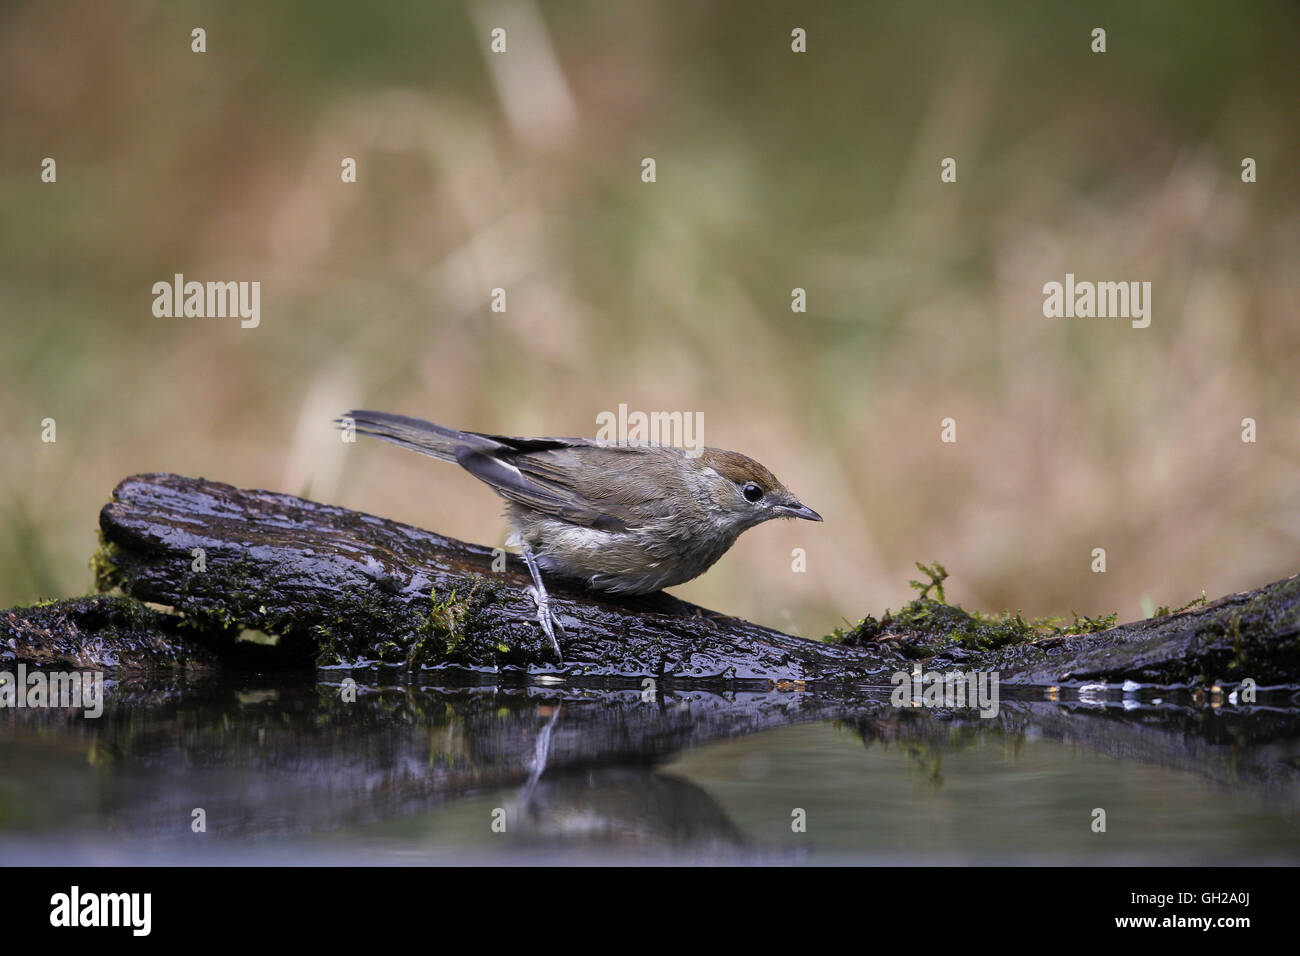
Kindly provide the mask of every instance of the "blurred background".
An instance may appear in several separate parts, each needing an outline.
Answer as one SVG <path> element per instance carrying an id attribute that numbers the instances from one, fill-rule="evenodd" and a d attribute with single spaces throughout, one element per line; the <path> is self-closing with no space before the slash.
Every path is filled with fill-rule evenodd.
<path id="1" fill-rule="evenodd" d="M 1300 26 L 1291 2 L 1010 3 L 504 2 L 367 3 L 42 2 L 0 7 L 0 418 L 0 606 L 85 592 L 99 509 L 124 475 L 161 470 L 310 496 L 493 546 L 505 541 L 499 499 L 457 469 L 372 441 L 342 445 L 330 419 L 353 406 L 400 412 L 463 428 L 518 435 L 593 435 L 597 413 L 618 409 L 703 411 L 705 443 L 756 456 L 827 520 L 773 523 L 747 533 L 716 568 L 674 594 L 810 637 L 909 599 L 915 561 L 941 560 L 952 574 L 948 597 L 975 609 L 1140 616 L 1155 606 L 1251 587 L 1299 571 L 1300 192 L 1286 159 L 1299 151 Z M 1154 320 L 1142 331 L 1119 319 L 1044 319 L 1042 285 L 1069 272 L 1082 279 L 1151 281 Z M 177 273 L 191 280 L 261 281 L 261 321 L 154 317 L 152 285 Z M 57 159 L 57 184 L 40 182 L 42 158 Z M 940 183 L 942 158 L 956 158 L 958 182 Z M 489 52 L 492 28 L 506 29 L 507 53 Z M 357 159 L 357 183 L 340 182 L 342 158 Z M 1258 421 L 1258 443 L 1242 444 L 1242 418 Z M 1245 156 L 1257 160 L 1259 183 L 1240 182 Z M 1089 51 L 1095 26 L 1107 29 L 1107 53 Z M 957 443 L 940 442 L 940 421 L 957 420 Z M 807 289 L 807 313 L 791 313 L 793 288 Z M 1095 547 L 1107 549 L 1107 574 L 1090 571 Z M 40 442 L 42 419 L 57 420 L 57 442 Z M 793 28 L 806 29 L 808 53 L 791 52 Z M 205 28 L 207 53 L 191 52 L 193 28 Z M 641 182 L 643 158 L 656 159 L 657 182 Z M 807 573 L 792 572 L 792 549 L 806 549 Z M 489 309 L 496 287 L 507 290 L 507 312 Z"/>

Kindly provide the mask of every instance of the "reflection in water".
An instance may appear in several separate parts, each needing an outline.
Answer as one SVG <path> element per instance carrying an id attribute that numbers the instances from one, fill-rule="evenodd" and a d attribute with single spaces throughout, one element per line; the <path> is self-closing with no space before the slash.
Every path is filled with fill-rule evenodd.
<path id="1" fill-rule="evenodd" d="M 24 856 L 33 840 L 70 851 L 84 842 L 117 847 L 117 862 L 141 852 L 193 853 L 196 810 L 206 819 L 205 854 L 213 844 L 255 846 L 273 863 L 297 841 L 343 835 L 362 842 L 355 853 L 383 857 L 384 827 L 404 828 L 394 843 L 429 847 L 428 825 L 454 826 L 451 852 L 472 860 L 486 853 L 567 854 L 586 848 L 637 858 L 794 862 L 853 835 L 825 830 L 796 845 L 789 839 L 791 804 L 775 787 L 798 785 L 791 800 L 824 799 L 869 805 L 890 772 L 883 762 L 864 774 L 861 749 L 851 779 L 811 749 L 800 772 L 771 771 L 760 733 L 800 723 L 845 728 L 868 746 L 908 754 L 913 784 L 932 794 L 945 789 L 944 763 L 991 751 L 995 760 L 1051 743 L 1057 760 L 1081 751 L 1122 762 L 1124 768 L 1166 768 L 1213 782 L 1247 812 L 1266 814 L 1261 825 L 1287 828 L 1280 852 L 1293 854 L 1300 779 L 1300 720 L 1292 707 L 1217 708 L 1143 704 L 1130 697 L 1107 704 L 1004 699 L 997 717 L 983 720 L 973 712 L 895 710 L 885 691 L 670 691 L 650 695 L 628 688 L 486 684 L 428 687 L 362 684 L 351 702 L 340 683 L 282 682 L 276 684 L 111 682 L 103 718 L 88 721 L 68 711 L 0 711 L 0 856 Z M 719 796 L 729 785 L 700 784 L 711 773 L 708 756 L 736 746 L 747 747 L 738 764 L 746 796 L 769 794 L 774 808 L 759 824 L 741 825 Z M 844 819 L 875 828 L 907 825 L 921 810 L 906 804 Z M 1060 786 L 1025 772 L 1016 784 L 1047 802 L 1061 799 Z M 695 780 L 663 767 L 686 754 Z M 927 850 L 946 850 L 938 837 Z"/>
<path id="2" fill-rule="evenodd" d="M 706 790 L 689 781 L 643 767 L 617 767 L 557 775 L 524 792 L 510 817 L 517 842 L 524 847 L 546 846 L 571 851 L 576 844 L 610 847 L 639 854 L 664 850 L 709 859 L 752 856 L 761 852 L 733 824 L 722 807 Z"/>

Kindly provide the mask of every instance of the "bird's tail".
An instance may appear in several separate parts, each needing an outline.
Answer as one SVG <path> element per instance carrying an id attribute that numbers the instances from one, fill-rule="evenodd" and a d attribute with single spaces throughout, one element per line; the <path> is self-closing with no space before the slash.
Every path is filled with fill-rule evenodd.
<path id="1" fill-rule="evenodd" d="M 352 423 L 358 433 L 371 436 L 432 457 L 447 461 L 457 461 L 457 449 L 484 450 L 499 448 L 501 443 L 480 434 L 464 432 L 419 419 L 377 411 L 355 410 L 346 413 L 336 420 L 341 429 Z"/>

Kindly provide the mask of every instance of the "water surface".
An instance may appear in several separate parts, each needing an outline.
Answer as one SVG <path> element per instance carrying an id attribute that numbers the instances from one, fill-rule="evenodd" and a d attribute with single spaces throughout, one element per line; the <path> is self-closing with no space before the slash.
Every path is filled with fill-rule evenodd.
<path id="1" fill-rule="evenodd" d="M 1300 718 L 1286 695 L 1250 706 L 1148 693 L 1113 693 L 1088 701 L 1003 696 L 997 715 L 894 708 L 887 689 L 711 691 L 547 684 L 440 675 L 413 683 L 356 672 L 356 700 L 347 699 L 346 672 L 195 682 L 179 680 L 109 681 L 103 717 L 88 720 L 77 711 L 0 710 L 0 863 L 73 863 L 727 863 L 1296 863 L 1300 857 Z M 1105 832 L 1094 829 L 1099 809 L 1105 813 Z"/>

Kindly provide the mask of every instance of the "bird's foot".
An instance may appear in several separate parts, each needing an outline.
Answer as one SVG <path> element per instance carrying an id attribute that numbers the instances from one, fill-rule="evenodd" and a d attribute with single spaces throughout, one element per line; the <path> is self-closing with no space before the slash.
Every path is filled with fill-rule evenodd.
<path id="1" fill-rule="evenodd" d="M 557 629 L 561 635 L 565 633 L 559 620 L 551 609 L 548 595 L 544 589 L 530 586 L 526 589 L 537 605 L 538 613 L 538 622 L 555 652 L 560 663 L 563 663 L 563 654 L 556 636 Z"/>
<path id="2" fill-rule="evenodd" d="M 522 553 L 533 581 L 533 586 L 527 589 L 538 607 L 538 621 L 555 652 L 560 663 L 563 663 L 563 655 L 555 634 L 557 629 L 563 634 L 563 628 L 550 609 L 550 603 L 537 561 L 529 548 L 525 546 Z"/>

